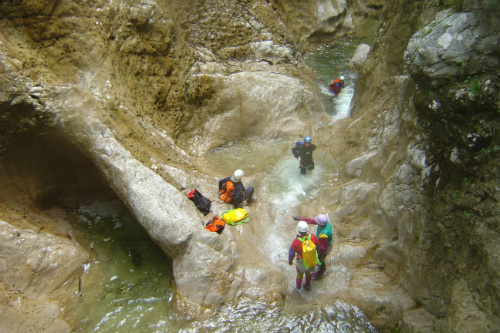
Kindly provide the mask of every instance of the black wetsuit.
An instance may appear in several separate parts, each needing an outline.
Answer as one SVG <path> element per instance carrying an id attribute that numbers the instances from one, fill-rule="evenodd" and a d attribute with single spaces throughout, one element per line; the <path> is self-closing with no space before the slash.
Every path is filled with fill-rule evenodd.
<path id="1" fill-rule="evenodd" d="M 306 170 L 313 170 L 314 168 L 314 163 L 312 154 L 316 147 L 314 144 L 310 143 L 308 147 L 305 146 L 305 144 L 297 145 L 296 146 L 292 148 L 292 152 L 296 158 L 300 157 L 300 162 L 299 167 L 301 175 L 302 174 L 306 174 Z"/>
<path id="2" fill-rule="evenodd" d="M 249 186 L 246 190 L 245 188 L 241 181 L 237 182 L 233 181 L 234 187 L 234 195 L 232 200 L 232 204 L 236 207 L 237 207 L 246 200 L 251 200 L 253 196 L 254 192 L 254 188 Z M 227 182 L 228 181 L 232 181 L 232 177 L 227 177 L 225 178 L 220 180 L 219 183 L 219 192 L 222 188 L 223 184 Z"/>

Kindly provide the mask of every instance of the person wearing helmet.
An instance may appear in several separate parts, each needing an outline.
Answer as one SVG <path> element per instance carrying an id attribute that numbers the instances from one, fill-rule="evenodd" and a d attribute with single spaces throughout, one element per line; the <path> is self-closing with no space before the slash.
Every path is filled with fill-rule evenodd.
<path id="1" fill-rule="evenodd" d="M 326 259 L 327 255 L 331 252 L 331 246 L 333 242 L 333 231 L 331 226 L 328 221 L 328 217 L 324 214 L 320 214 L 314 218 L 301 217 L 293 216 L 292 218 L 297 221 L 305 222 L 308 224 L 317 224 L 316 236 L 319 240 L 319 245 L 317 249 L 318 253 L 318 258 L 320 263 L 317 268 L 316 272 L 312 274 L 313 279 L 318 279 L 322 276 L 326 269 Z"/>
<path id="2" fill-rule="evenodd" d="M 300 157 L 299 168 L 301 174 L 306 174 L 306 170 L 314 170 L 313 152 L 317 147 L 311 143 L 312 140 L 310 136 L 306 136 L 303 142 L 297 142 L 295 146 L 291 149 L 296 159 Z"/>
<path id="3" fill-rule="evenodd" d="M 239 169 L 234 172 L 233 176 L 230 176 L 219 180 L 219 196 L 224 202 L 231 203 L 236 207 L 238 207 L 246 200 L 248 204 L 256 201 L 256 198 L 253 196 L 254 192 L 254 188 L 252 187 L 245 188 L 242 182 L 242 179 L 245 173 Z"/>
<path id="4" fill-rule="evenodd" d="M 295 257 L 296 269 L 296 289 L 300 290 L 302 284 L 304 272 L 305 273 L 306 279 L 304 286 L 306 290 L 310 290 L 311 285 L 312 273 L 315 269 L 315 266 L 308 269 L 305 267 L 302 261 L 302 241 L 298 238 L 302 238 L 308 236 L 309 226 L 305 221 L 300 221 L 297 226 L 297 231 L 298 233 L 292 243 L 289 249 L 288 260 L 290 265 L 292 265 Z M 319 245 L 318 238 L 314 234 L 310 234 L 310 239 L 315 245 L 317 249 Z"/>
<path id="5" fill-rule="evenodd" d="M 340 78 L 336 79 L 334 79 L 329 88 L 332 93 L 337 97 L 338 95 L 344 87 L 344 76 L 340 76 Z"/>

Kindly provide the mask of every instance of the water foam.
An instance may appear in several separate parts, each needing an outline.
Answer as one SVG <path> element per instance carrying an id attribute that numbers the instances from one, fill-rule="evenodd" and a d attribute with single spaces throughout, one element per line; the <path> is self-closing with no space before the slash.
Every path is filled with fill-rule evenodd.
<path id="1" fill-rule="evenodd" d="M 350 106 L 352 98 L 354 94 L 354 88 L 351 86 L 346 86 L 338 96 L 339 97 L 334 97 L 334 107 L 336 111 L 334 115 L 333 114 L 333 119 L 336 120 L 348 117 L 350 114 Z"/>
<path id="2" fill-rule="evenodd" d="M 286 157 L 278 162 L 270 173 L 266 178 L 264 182 L 265 185 L 263 190 L 267 192 L 271 203 L 278 208 L 286 209 L 295 207 L 314 198 L 314 194 L 318 187 L 323 176 L 324 171 L 321 165 L 316 164 L 314 170 L 310 171 L 308 170 L 306 175 L 301 175 L 298 167 L 300 162 L 292 157 Z"/>

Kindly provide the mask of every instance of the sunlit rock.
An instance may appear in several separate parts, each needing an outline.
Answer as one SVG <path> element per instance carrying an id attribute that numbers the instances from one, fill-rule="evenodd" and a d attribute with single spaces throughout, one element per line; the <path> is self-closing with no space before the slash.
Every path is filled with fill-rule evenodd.
<path id="1" fill-rule="evenodd" d="M 354 72 L 359 72 L 366 60 L 371 47 L 367 44 L 360 44 L 356 49 L 356 50 L 353 56 L 349 62 L 349 69 L 353 71 Z"/>
<path id="2" fill-rule="evenodd" d="M 405 55 L 405 59 L 412 74 L 419 77 L 424 76 L 429 78 L 434 85 L 442 84 L 449 76 L 467 75 L 474 72 L 479 68 L 485 70 L 497 68 L 500 64 L 494 45 L 498 45 L 498 34 L 493 32 L 493 27 L 488 20 L 474 12 L 462 13 L 453 13 L 449 10 L 441 13 L 435 20 L 415 34 L 409 41 Z"/>

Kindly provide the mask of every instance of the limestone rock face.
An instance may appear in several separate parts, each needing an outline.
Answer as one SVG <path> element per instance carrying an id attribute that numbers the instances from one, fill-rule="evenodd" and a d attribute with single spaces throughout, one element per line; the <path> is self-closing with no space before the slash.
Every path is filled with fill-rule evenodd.
<path id="1" fill-rule="evenodd" d="M 74 275 L 88 259 L 88 254 L 67 239 L 48 234 L 39 236 L 34 232 L 29 230 L 25 231 L 11 226 L 3 220 L 0 224 L 1 230 L 1 247 L 2 273 L 3 283 L 13 288 L 22 290 L 25 296 L 35 300 L 45 297 Z"/>
<path id="2" fill-rule="evenodd" d="M 374 18 L 378 19 L 382 15 L 383 9 L 386 3 L 386 0 L 352 0 L 349 6 L 357 17 L 363 17 Z"/>
<path id="3" fill-rule="evenodd" d="M 65 0 L 59 1 L 26 2 L 18 1 L 0 3 L 0 96 L 1 212 L 8 217 L 11 209 L 33 211 L 50 207 L 70 208 L 84 201 L 117 197 L 124 202 L 151 237 L 172 261 L 177 301 L 201 309 L 216 306 L 243 295 L 253 300 L 282 301 L 283 273 L 268 264 L 240 262 L 241 251 L 229 229 L 223 235 L 207 234 L 194 207 L 181 190 L 196 185 L 203 176 L 208 184 L 216 184 L 216 178 L 206 176 L 198 166 L 197 158 L 212 149 L 228 142 L 255 136 L 270 138 L 294 135 L 324 113 L 323 106 L 317 94 L 311 70 L 303 63 L 301 51 L 305 49 L 305 40 L 320 37 L 333 39 L 352 30 L 352 19 L 344 1 L 310 1 L 300 4 L 300 11 L 307 12 L 307 19 L 301 18 L 288 3 L 257 1 L 246 3 L 230 0 L 214 2 L 184 1 L 110 1 L 88 2 Z M 64 253 L 56 251 L 47 258 L 21 252 L 11 259 L 7 256 L 1 259 L 21 265 L 22 260 L 45 267 L 42 272 L 34 270 L 28 280 L 2 271 L 4 281 L 19 279 L 20 292 L 37 294 L 32 283 L 50 275 L 56 277 L 38 286 L 48 295 L 74 273 L 74 266 L 59 265 L 60 256 L 72 254 L 79 263 L 84 259 L 68 245 Z M 29 233 L 32 243 L 43 249 L 52 246 L 44 237 Z M 27 221 L 18 220 L 20 231 L 8 234 L 28 234 L 22 227 Z M 54 232 L 56 244 L 62 233 Z M 47 303 L 47 309 L 57 311 L 56 307 Z"/>
<path id="4" fill-rule="evenodd" d="M 460 76 L 465 77 L 481 71 L 491 71 L 499 67 L 500 51 L 498 47 L 500 37 L 496 32 L 496 23 L 499 19 L 495 16 L 486 16 L 480 15 L 476 12 L 467 12 L 453 13 L 449 10 L 441 13 L 436 19 L 418 32 L 410 39 L 405 57 L 410 72 L 416 77 L 430 79 L 433 85 L 437 86 L 446 82 L 447 78 Z"/>
<path id="5" fill-rule="evenodd" d="M 309 129 L 325 115 L 311 71 L 301 57 L 309 42 L 331 40 L 354 30 L 353 12 L 370 15 L 368 9 L 384 8 L 377 36 L 360 71 L 352 104 L 352 117 L 333 124 L 321 123 L 322 135 L 316 139 L 335 160 L 337 176 L 310 207 L 300 207 L 303 216 L 315 216 L 319 210 L 327 210 L 339 233 L 337 251 L 330 259 L 338 270 L 339 283 L 320 303 L 337 296 L 359 306 L 376 326 L 388 331 L 399 329 L 446 332 L 483 331 L 498 327 L 498 173 L 498 126 L 498 9 L 492 1 L 457 1 L 456 13 L 445 11 L 433 1 L 247 1 L 61 1 L 18 1 L 0 2 L 0 211 L 4 253 L 23 245 L 23 250 L 1 259 L 23 270 L 2 270 L 2 298 L 28 294 L 49 320 L 38 320 L 40 330 L 49 327 L 51 331 L 71 331 L 58 316 L 59 308 L 45 297 L 66 282 L 70 285 L 87 255 L 70 240 L 70 234 L 56 223 L 29 219 L 50 208 L 68 209 L 84 201 L 106 198 L 120 198 L 171 260 L 175 285 L 175 300 L 181 309 L 198 314 L 240 297 L 271 303 L 282 302 L 288 284 L 281 265 L 273 265 L 253 249 L 251 242 L 267 220 L 276 219 L 276 211 L 262 203 L 255 220 L 242 232 L 228 228 L 222 235 L 207 233 L 200 222 L 200 215 L 182 191 L 203 184 L 202 193 L 216 193 L 218 170 L 204 170 L 204 153 L 229 142 L 258 136 L 263 138 L 290 137 Z M 2 314 L 19 318 L 26 313 L 25 308 L 11 306 Z M 10 282 L 19 279 L 20 290 L 11 290 Z M 63 255 L 73 259 L 62 263 Z"/>
<path id="6" fill-rule="evenodd" d="M 60 316 L 58 304 L 49 300 L 51 293 L 69 280 L 74 279 L 82 270 L 82 266 L 89 258 L 88 253 L 68 239 L 49 234 L 14 227 L 4 221 L 0 221 L 0 273 L 2 277 L 0 294 L 3 300 L 0 306 L 1 331 L 21 332 L 19 331 L 32 332 L 41 331 L 50 326 L 54 332 L 68 332 L 70 328 Z M 75 295 L 78 291 L 77 282 L 73 291 Z M 19 313 L 25 313 L 22 318 Z"/>
<path id="7" fill-rule="evenodd" d="M 360 44 L 356 49 L 355 53 L 349 62 L 349 69 L 353 71 L 354 72 L 359 72 L 366 60 L 371 47 L 367 44 Z"/>
<path id="8" fill-rule="evenodd" d="M 205 64 L 199 64 L 197 73 L 192 73 L 194 80 L 200 79 L 210 82 L 211 87 L 216 92 L 199 112 L 195 114 L 188 126 L 189 130 L 197 130 L 199 134 L 189 139 L 189 153 L 199 155 L 225 143 L 251 136 L 257 136 L 263 138 L 272 138 L 286 136 L 301 129 L 300 125 L 292 115 L 297 115 L 301 118 L 308 116 L 311 112 L 319 114 L 325 108 L 318 101 L 316 93 L 308 89 L 304 89 L 304 83 L 303 76 L 299 72 L 287 69 L 282 70 L 278 69 L 276 73 L 270 73 L 272 66 L 266 62 L 261 62 L 245 66 L 244 71 L 221 76 L 220 72 L 225 72 L 229 68 L 212 62 Z M 263 120 L 267 126 L 260 126 Z"/>
<path id="9" fill-rule="evenodd" d="M 352 11 L 348 6 L 348 2 L 343 0 L 337 1 L 310 0 L 293 3 L 286 1 L 278 0 L 279 11 L 283 11 L 288 20 L 294 23 L 293 29 L 294 34 L 301 40 L 307 40 L 311 42 L 331 40 L 344 34 L 353 31 L 354 25 L 353 20 Z"/>
<path id="10" fill-rule="evenodd" d="M 500 236 L 493 226 L 498 226 L 498 202 L 494 199 L 498 186 L 493 180 L 498 172 L 498 156 L 494 154 L 499 123 L 498 108 L 498 5 L 482 1 L 454 3 L 455 9 L 439 11 L 435 7 L 419 2 L 405 3 L 387 2 L 377 36 L 356 84 L 352 111 L 354 119 L 342 131 L 352 142 L 340 150 L 341 154 L 362 146 L 364 151 L 347 162 L 340 176 L 352 178 L 350 186 L 335 193 L 334 199 L 347 204 L 338 209 L 338 218 L 347 220 L 358 228 L 339 228 L 341 234 L 365 236 L 385 233 L 388 243 L 377 245 L 372 258 L 378 258 L 377 266 L 400 281 L 413 300 L 400 298 L 401 303 L 381 306 L 379 312 L 367 312 L 374 323 L 403 307 L 401 326 L 411 332 L 427 332 L 495 331 L 499 318 L 489 307 L 497 308 L 499 303 L 497 284 L 494 277 L 498 276 L 498 264 L 491 262 L 491 255 L 498 251 L 491 246 Z M 354 133 L 371 122 L 373 126 L 357 140 Z M 367 211 L 371 213 L 349 221 L 348 215 Z M 358 196 L 367 197 L 371 207 L 367 208 Z M 362 285 L 363 281 L 354 276 L 353 285 Z M 376 182 L 377 186 L 363 192 L 367 185 Z M 467 312 L 471 321 L 459 320 Z M 374 82 L 384 82 L 384 86 L 373 87 Z"/>

